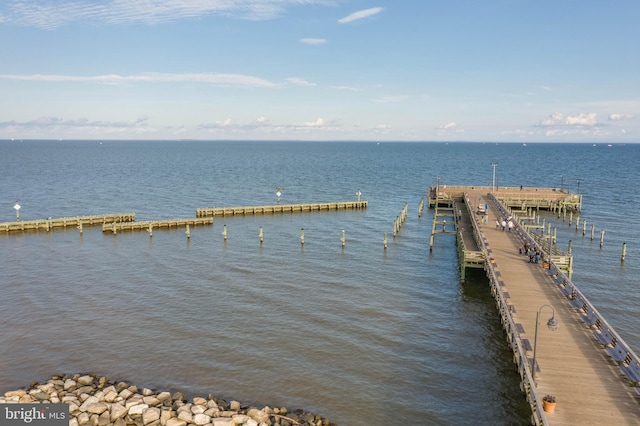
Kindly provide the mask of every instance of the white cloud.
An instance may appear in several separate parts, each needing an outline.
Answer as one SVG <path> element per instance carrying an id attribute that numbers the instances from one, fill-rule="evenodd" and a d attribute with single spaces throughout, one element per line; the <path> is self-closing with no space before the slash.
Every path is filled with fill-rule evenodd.
<path id="1" fill-rule="evenodd" d="M 294 85 L 299 86 L 308 87 L 312 87 L 316 86 L 316 83 L 312 83 L 305 80 L 301 78 L 295 77 L 291 77 L 286 79 L 288 82 Z"/>
<path id="2" fill-rule="evenodd" d="M 634 118 L 634 115 L 632 114 L 623 114 L 613 113 L 608 116 L 608 120 L 611 121 L 629 120 Z"/>
<path id="3" fill-rule="evenodd" d="M 457 134 L 464 133 L 464 129 L 458 127 L 458 124 L 454 122 L 450 122 L 440 126 L 436 129 L 438 134 L 440 136 L 448 134 Z"/>
<path id="4" fill-rule="evenodd" d="M 551 113 L 547 119 L 541 121 L 537 126 L 540 127 L 591 127 L 598 125 L 597 117 L 597 113 L 581 113 L 571 116 L 565 116 L 561 113 Z"/>
<path id="5" fill-rule="evenodd" d="M 303 38 L 299 40 L 302 43 L 312 45 L 319 45 L 327 43 L 327 40 L 322 38 Z"/>
<path id="6" fill-rule="evenodd" d="M 288 7 L 311 4 L 327 5 L 327 0 L 223 0 L 219 1 L 205 0 L 159 0 L 147 1 L 125 0 L 33 0 L 27 1 L 9 0 L 0 5 L 0 19 L 19 25 L 44 29 L 54 29 L 73 22 L 118 24 L 141 23 L 152 25 L 186 19 L 192 19 L 212 15 L 223 15 L 252 20 L 263 20 L 275 18 L 284 12 Z"/>
<path id="7" fill-rule="evenodd" d="M 375 7 L 358 11 L 338 20 L 338 22 L 343 24 L 366 18 L 375 15 L 385 10 L 381 7 Z"/>
<path id="8" fill-rule="evenodd" d="M 135 75 L 126 75 L 112 74 L 92 76 L 48 75 L 39 74 L 29 75 L 0 75 L 0 79 L 9 80 L 53 82 L 92 82 L 110 84 L 142 82 L 179 82 L 206 83 L 224 86 L 257 87 L 278 87 L 278 85 L 262 78 L 240 74 L 210 73 L 142 73 Z"/>

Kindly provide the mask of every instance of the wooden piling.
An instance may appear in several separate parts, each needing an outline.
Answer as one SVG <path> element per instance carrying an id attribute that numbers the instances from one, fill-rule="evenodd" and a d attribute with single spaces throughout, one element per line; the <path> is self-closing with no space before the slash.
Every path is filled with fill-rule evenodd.
<path id="1" fill-rule="evenodd" d="M 79 221 L 77 227 L 78 230 L 79 228 L 79 232 L 82 236 L 83 232 L 83 225 L 82 221 Z"/>
<path id="2" fill-rule="evenodd" d="M 586 234 L 586 227 L 587 221 L 585 220 L 583 220 L 583 230 L 582 235 L 585 236 Z"/>
<path id="3" fill-rule="evenodd" d="M 388 243 L 387 240 L 387 234 L 385 231 L 383 239 L 384 250 L 385 249 L 386 251 Z"/>
<path id="4" fill-rule="evenodd" d="M 223 226 L 223 231 L 222 233 L 224 241 L 228 240 L 227 239 L 227 228 L 226 224 L 224 225 Z"/>
<path id="5" fill-rule="evenodd" d="M 622 248 L 621 261 L 622 262 L 626 261 L 625 260 L 626 254 L 626 242 L 623 242 Z"/>
<path id="6" fill-rule="evenodd" d="M 600 241 L 600 246 L 602 249 L 604 241 L 604 237 L 605 231 L 603 230 L 601 230 Z"/>
<path id="7" fill-rule="evenodd" d="M 591 240 L 593 240 L 595 236 L 595 224 L 592 224 L 591 229 Z"/>
<path id="8" fill-rule="evenodd" d="M 185 231 L 187 239 L 190 239 L 190 228 L 188 223 L 186 226 L 186 231 Z"/>
<path id="9" fill-rule="evenodd" d="M 261 246 L 263 242 L 263 228 L 264 227 L 260 226 L 259 231 L 259 239 Z"/>
<path id="10" fill-rule="evenodd" d="M 305 241 L 304 228 L 302 228 L 301 231 L 300 239 L 301 241 L 301 245 L 304 245 Z"/>
<path id="11" fill-rule="evenodd" d="M 343 248 L 345 245 L 345 232 L 346 231 L 342 230 L 342 233 L 341 242 Z"/>

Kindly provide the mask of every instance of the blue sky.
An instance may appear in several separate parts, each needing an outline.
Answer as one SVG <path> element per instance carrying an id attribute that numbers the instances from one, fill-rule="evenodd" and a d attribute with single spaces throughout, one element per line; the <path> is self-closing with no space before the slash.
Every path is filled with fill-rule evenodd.
<path id="1" fill-rule="evenodd" d="M 0 9 L 0 139 L 164 139 L 313 140 L 581 142 L 640 142 L 640 2 L 636 0 L 584 1 L 572 0 L 402 0 L 388 1 L 342 0 L 3 0 Z"/>

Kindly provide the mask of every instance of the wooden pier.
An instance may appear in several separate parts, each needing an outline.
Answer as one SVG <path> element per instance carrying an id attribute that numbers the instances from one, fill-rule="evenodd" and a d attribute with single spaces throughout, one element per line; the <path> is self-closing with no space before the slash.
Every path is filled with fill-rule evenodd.
<path id="1" fill-rule="evenodd" d="M 196 217 L 234 216 L 235 215 L 250 215 L 267 214 L 327 211 L 351 209 L 366 209 L 368 206 L 368 201 L 346 201 L 342 202 L 308 203 L 300 204 L 291 204 L 256 206 L 232 207 L 200 208 L 196 209 Z"/>
<path id="2" fill-rule="evenodd" d="M 462 271 L 468 259 L 466 251 L 481 253 L 485 260 L 483 265 L 521 378 L 521 388 L 532 409 L 532 424 L 541 425 L 611 424 L 620 425 L 640 425 L 640 359 L 569 278 L 570 262 L 566 262 L 567 255 L 553 250 L 553 243 L 543 247 L 546 237 L 536 238 L 522 225 L 533 220 L 529 208 L 550 209 L 559 208 L 577 210 L 581 207 L 581 197 L 558 194 L 552 190 L 538 189 L 525 192 L 537 192 L 536 199 L 523 206 L 523 197 L 517 202 L 503 203 L 496 193 L 485 187 L 447 187 L 449 192 L 445 198 L 442 192 L 434 198 L 434 208 L 446 198 L 455 200 L 461 195 L 462 215 L 456 214 L 456 233 L 459 245 L 465 253 L 460 259 Z M 537 264 L 529 262 L 529 257 L 518 253 L 525 240 L 543 253 L 543 261 Z M 512 232 L 495 227 L 495 221 L 511 215 L 516 225 Z M 558 404 L 553 413 L 545 412 L 543 408 L 544 395 L 554 395 Z M 489 207 L 484 215 L 476 210 L 480 203 Z M 558 322 L 557 330 L 553 331 L 553 321 L 547 321 L 551 317 Z"/>
<path id="3" fill-rule="evenodd" d="M 118 223 L 106 224 L 102 226 L 102 232 L 112 232 L 115 236 L 118 232 L 127 231 L 147 231 L 151 233 L 153 229 L 168 228 L 175 228 L 202 225 L 213 225 L 213 220 L 212 216 L 207 218 L 195 218 L 183 219 L 163 220 L 139 222 Z"/>
<path id="4" fill-rule="evenodd" d="M 135 213 L 120 213 L 101 215 L 85 216 L 58 218 L 53 218 L 25 221 L 0 223 L 0 232 L 14 232 L 19 231 L 42 230 L 50 231 L 58 228 L 77 227 L 99 225 L 112 223 L 133 222 L 135 219 Z"/>

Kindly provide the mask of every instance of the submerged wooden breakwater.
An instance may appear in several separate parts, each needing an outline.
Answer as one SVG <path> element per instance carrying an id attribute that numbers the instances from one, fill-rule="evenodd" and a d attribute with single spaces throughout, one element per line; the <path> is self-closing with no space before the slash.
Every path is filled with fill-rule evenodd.
<path id="1" fill-rule="evenodd" d="M 77 227 L 99 225 L 114 223 L 131 222 L 135 221 L 135 213 L 120 213 L 101 215 L 85 216 L 58 218 L 53 218 L 25 221 L 0 223 L 0 231 L 9 232 L 35 230 L 43 230 L 50 231 L 57 228 Z"/>
<path id="2" fill-rule="evenodd" d="M 180 219 L 138 222 L 120 223 L 105 224 L 101 227 L 103 232 L 112 232 L 114 235 L 122 231 L 147 231 L 151 233 L 153 229 L 179 227 L 186 227 L 200 225 L 209 225 L 213 224 L 213 217 L 208 217 L 206 218 Z"/>
<path id="3" fill-rule="evenodd" d="M 298 204 L 269 205 L 261 206 L 227 207 L 207 208 L 196 208 L 196 217 L 206 217 L 222 216 L 245 215 L 267 214 L 284 213 L 306 212 L 323 211 L 329 211 L 351 209 L 366 209 L 368 206 L 368 201 L 346 201 L 342 202 L 308 203 Z"/>

